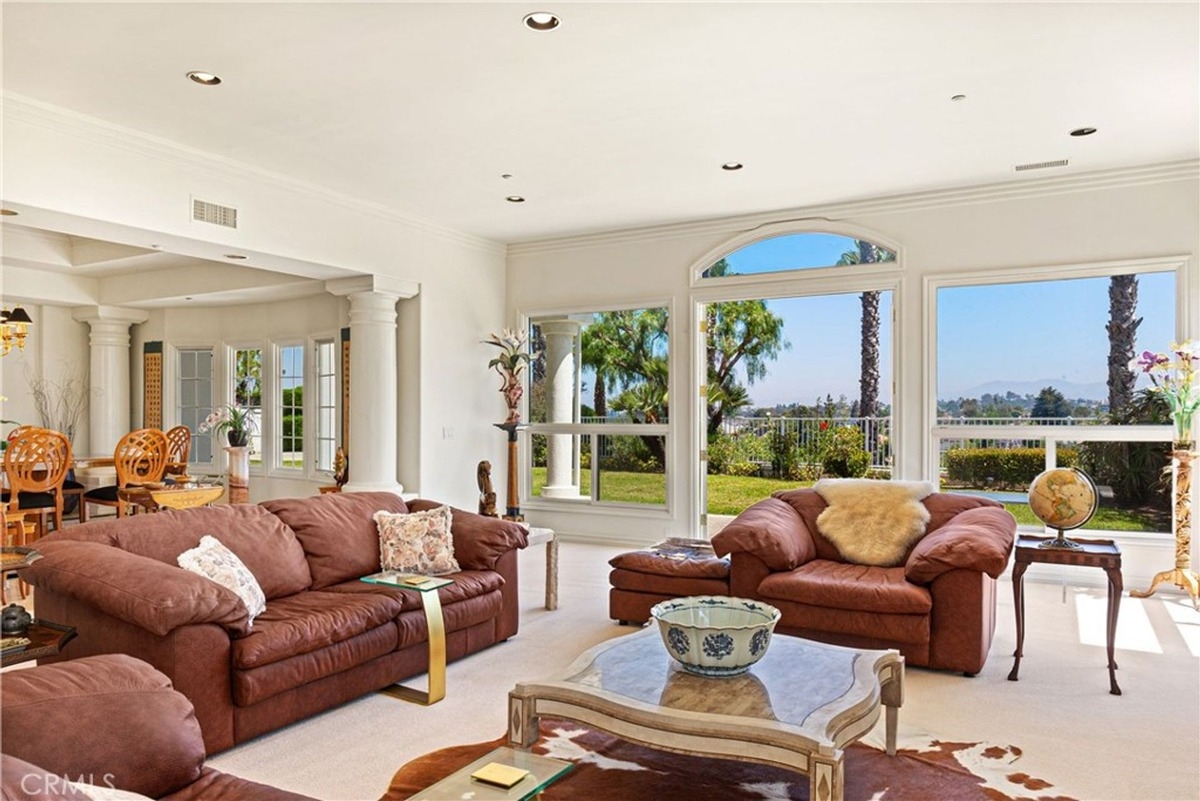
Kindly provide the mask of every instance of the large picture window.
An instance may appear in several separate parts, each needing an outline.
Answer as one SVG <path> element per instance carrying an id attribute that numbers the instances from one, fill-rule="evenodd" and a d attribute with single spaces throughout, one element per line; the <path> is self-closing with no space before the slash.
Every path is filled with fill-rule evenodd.
<path id="1" fill-rule="evenodd" d="M 177 350 L 177 405 L 176 416 L 180 424 L 188 427 L 193 433 L 189 459 L 191 463 L 210 463 L 213 458 L 213 438 L 206 436 L 196 436 L 199 427 L 213 407 L 213 348 L 186 348 Z"/>
<path id="2" fill-rule="evenodd" d="M 942 489 L 984 494 L 1003 501 L 1023 525 L 1039 525 L 1025 503 L 1027 488 L 1037 474 L 1050 466 L 1073 466 L 1088 472 L 1100 488 L 1101 506 L 1086 528 L 1159 532 L 1170 531 L 1170 483 L 1162 470 L 1169 462 L 1169 411 L 1161 396 L 1147 391 L 1148 378 L 1128 364 L 1142 350 L 1161 350 L 1175 338 L 1175 272 L 1127 271 L 1121 273 L 938 287 L 935 300 L 937 331 L 935 456 Z"/>
<path id="3" fill-rule="evenodd" d="M 249 410 L 252 421 L 249 439 L 250 459 L 251 465 L 261 465 L 263 446 L 262 436 L 263 426 L 262 403 L 262 348 L 239 348 L 234 350 L 233 385 L 234 404 Z"/>
<path id="4" fill-rule="evenodd" d="M 529 337 L 538 354 L 530 370 L 530 493 L 533 498 L 647 506 L 666 506 L 667 500 L 669 402 L 668 313 L 666 308 L 641 308 L 532 319 Z"/>
<path id="5" fill-rule="evenodd" d="M 316 366 L 316 382 L 317 392 L 315 408 L 317 422 L 315 436 L 316 453 L 314 460 L 314 468 L 320 471 L 332 471 L 337 441 L 337 389 L 338 351 L 333 340 L 322 340 L 315 343 Z"/>

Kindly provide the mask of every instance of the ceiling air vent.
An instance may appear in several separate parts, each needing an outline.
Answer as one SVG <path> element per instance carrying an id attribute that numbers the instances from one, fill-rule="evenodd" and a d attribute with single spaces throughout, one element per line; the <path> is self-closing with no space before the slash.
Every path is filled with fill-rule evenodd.
<path id="1" fill-rule="evenodd" d="M 1016 165 L 1014 169 L 1017 171 L 1025 171 L 1067 166 L 1069 160 L 1065 159 L 1039 162 Z"/>
<path id="2" fill-rule="evenodd" d="M 238 211 L 235 207 L 224 206 L 211 202 L 193 198 L 192 203 L 192 219 L 194 220 L 236 229 L 238 225 Z"/>

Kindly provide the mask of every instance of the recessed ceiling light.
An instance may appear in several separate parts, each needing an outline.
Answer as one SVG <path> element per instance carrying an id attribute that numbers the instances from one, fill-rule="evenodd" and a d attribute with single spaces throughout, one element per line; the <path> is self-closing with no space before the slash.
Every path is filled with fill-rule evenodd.
<path id="1" fill-rule="evenodd" d="M 1088 136 L 1097 132 L 1097 129 L 1093 127 L 1083 127 L 1072 130 L 1070 133 L 1071 136 L 1076 137 Z"/>
<path id="2" fill-rule="evenodd" d="M 510 195 L 505 198 L 507 202 L 514 203 L 521 203 L 525 202 L 525 198 L 521 196 L 514 195 Z"/>
<path id="3" fill-rule="evenodd" d="M 735 171 L 743 169 L 744 165 L 739 162 L 727 162 L 721 165 L 721 169 L 727 171 Z"/>
<path id="4" fill-rule="evenodd" d="M 550 12 L 540 11 L 528 14 L 523 19 L 523 24 L 531 30 L 542 32 L 552 30 L 558 27 L 562 20 Z"/>
<path id="5" fill-rule="evenodd" d="M 5 216 L 18 216 L 19 212 L 6 208 L 0 208 L 0 215 Z"/>
<path id="6" fill-rule="evenodd" d="M 503 179 L 509 179 L 514 178 L 512 174 L 505 173 L 500 176 Z"/>
<path id="7" fill-rule="evenodd" d="M 953 102 L 960 102 L 966 99 L 966 94 L 955 94 L 949 99 Z"/>
<path id="8" fill-rule="evenodd" d="M 243 260 L 247 259 L 247 256 L 239 254 L 224 254 L 224 258 L 232 260 Z"/>
<path id="9" fill-rule="evenodd" d="M 213 86 L 221 83 L 221 79 L 214 74 L 202 71 L 190 71 L 186 74 L 189 79 L 198 84 L 206 86 Z"/>

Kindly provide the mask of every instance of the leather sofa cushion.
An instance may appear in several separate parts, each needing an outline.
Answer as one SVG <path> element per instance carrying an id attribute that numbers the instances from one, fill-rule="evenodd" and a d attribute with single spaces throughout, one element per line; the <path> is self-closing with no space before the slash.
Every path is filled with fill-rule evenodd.
<path id="1" fill-rule="evenodd" d="M 773 601 L 784 615 L 775 631 L 850 647 L 880 649 L 899 646 L 906 659 L 913 658 L 913 665 L 929 665 L 930 617 L 926 615 L 891 614 L 845 609 L 835 609 L 783 601 Z"/>
<path id="2" fill-rule="evenodd" d="M 506 582 L 501 574 L 491 571 L 465 570 L 443 577 L 453 579 L 454 583 L 438 589 L 439 601 L 443 609 L 449 606 L 471 598 L 479 597 L 501 589 Z M 403 589 L 396 587 L 354 580 L 326 588 L 323 592 L 336 593 L 378 595 L 394 599 L 404 612 L 424 608 L 420 591 Z"/>
<path id="3" fill-rule="evenodd" d="M 712 556 L 705 558 L 674 558 L 651 550 L 638 550 L 621 554 L 609 560 L 610 566 L 625 571 L 648 574 L 652 576 L 728 580 L 730 570 L 729 559 Z"/>
<path id="4" fill-rule="evenodd" d="M 278 662 L 298 655 L 311 653 L 332 644 L 347 640 L 388 623 L 400 613 L 401 605 L 398 599 L 378 594 L 356 594 L 309 591 L 268 602 L 266 610 L 256 621 L 249 635 L 232 642 L 232 660 L 235 668 L 244 670 Z"/>
<path id="5" fill-rule="evenodd" d="M 312 798 L 244 779 L 209 768 L 205 767 L 197 781 L 160 801 L 211 801 L 215 799 L 237 799 L 257 801 L 313 801 Z"/>
<path id="6" fill-rule="evenodd" d="M 503 602 L 502 592 L 497 590 L 483 595 L 463 599 L 456 603 L 443 605 L 442 610 L 445 630 L 448 635 L 484 623 L 494 624 L 494 619 L 499 615 Z M 398 647 L 401 649 L 425 643 L 427 639 L 427 626 L 424 611 L 414 610 L 402 613 L 396 620 L 398 635 Z"/>
<path id="7" fill-rule="evenodd" d="M 844 609 L 883 614 L 905 614 L 928 615 L 932 608 L 932 600 L 928 590 L 906 580 L 904 566 L 891 568 L 857 565 L 818 559 L 789 572 L 771 574 L 759 585 L 759 591 L 766 602 L 778 599 L 834 609 Z"/>
<path id="8" fill-rule="evenodd" d="M 386 492 L 361 493 L 332 493 L 302 498 L 283 498 L 264 501 L 259 505 L 275 515 L 294 531 L 307 559 L 312 578 L 312 588 L 318 590 L 354 578 L 380 571 L 379 534 L 372 517 L 376 511 L 403 513 L 408 511 L 406 504 L 398 495 Z"/>
<path id="9" fill-rule="evenodd" d="M 305 651 L 250 669 L 234 669 L 233 674 L 233 700 L 238 707 L 246 707 L 284 693 L 291 692 L 306 684 L 344 672 L 395 651 L 397 644 L 397 628 L 389 621 L 381 625 L 343 640 Z"/>
<path id="10" fill-rule="evenodd" d="M 96 521 L 55 531 L 43 541 L 84 541 L 101 543 L 176 566 L 178 554 L 197 546 L 202 536 L 210 534 L 235 553 L 254 575 L 268 600 L 294 594 L 309 587 L 312 580 L 304 552 L 294 533 L 276 516 L 257 506 L 245 504 L 225 504 L 184 510 L 166 510 L 158 513 Z"/>
<path id="11" fill-rule="evenodd" d="M 655 575 L 621 569 L 616 569 L 610 572 L 609 581 L 612 588 L 623 591 L 653 594 L 671 598 L 698 595 L 729 595 L 728 579 L 702 578 L 693 578 L 675 575 Z"/>
<path id="12" fill-rule="evenodd" d="M 926 529 L 926 536 L 933 533 L 950 521 L 954 517 L 965 510 L 987 507 L 1005 508 L 1002 503 L 985 497 L 952 493 L 934 493 L 924 499 L 923 503 L 929 511 L 931 517 Z"/>
<path id="13" fill-rule="evenodd" d="M 36 799 L 36 801 L 91 801 L 90 797 L 63 780 L 62 776 L 48 772 L 35 765 L 7 754 L 1 754 L 0 759 L 0 796 L 4 801 L 22 799 Z"/>
<path id="14" fill-rule="evenodd" d="M 96 777 L 101 785 L 107 773 L 116 787 L 156 798 L 180 789 L 198 778 L 205 756 L 202 734 L 190 701 L 172 688 L 170 680 L 145 662 L 124 654 L 106 654 L 7 672 L 0 684 L 0 732 L 5 753 L 32 763 L 52 774 Z"/>

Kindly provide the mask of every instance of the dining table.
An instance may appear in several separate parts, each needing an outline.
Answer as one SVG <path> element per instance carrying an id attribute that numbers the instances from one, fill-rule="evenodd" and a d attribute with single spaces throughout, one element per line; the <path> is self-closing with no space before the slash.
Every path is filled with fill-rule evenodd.
<path id="1" fill-rule="evenodd" d="M 157 511 L 161 509 L 186 509 L 211 504 L 220 499 L 225 491 L 224 485 L 175 485 L 158 484 L 154 485 L 136 485 L 123 488 L 118 491 L 118 495 L 124 502 L 137 504 L 150 511 Z"/>

